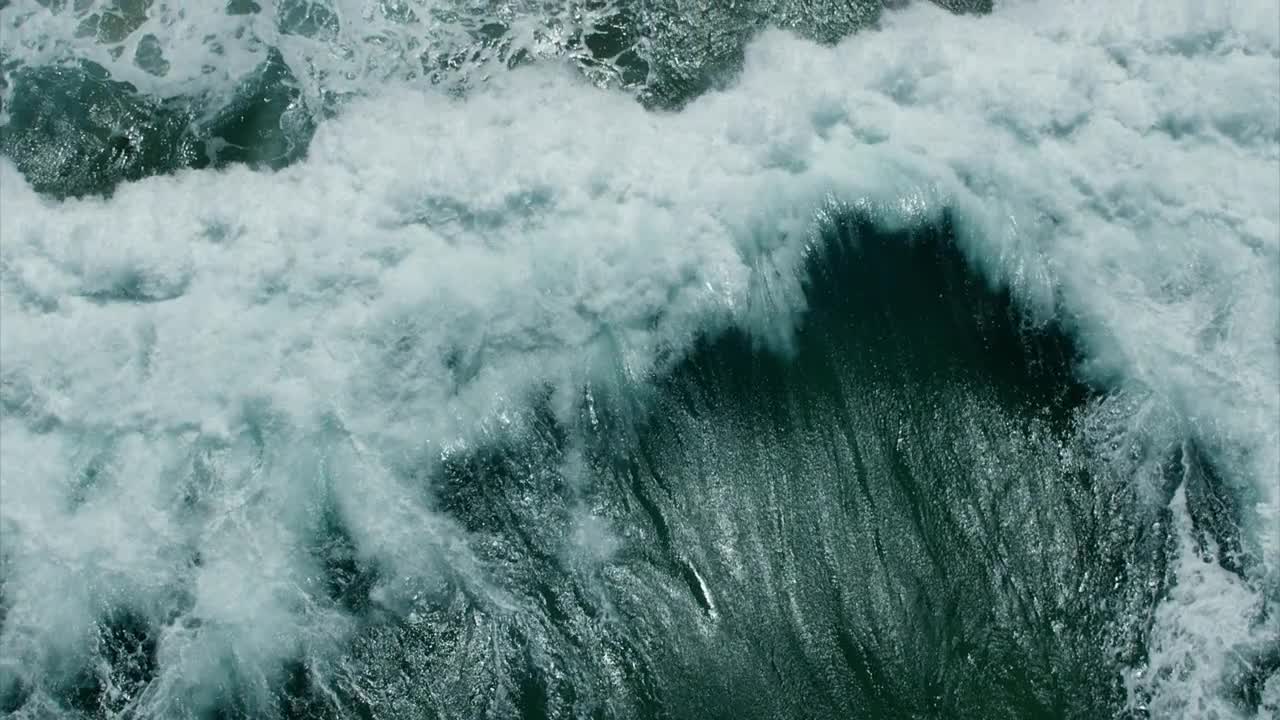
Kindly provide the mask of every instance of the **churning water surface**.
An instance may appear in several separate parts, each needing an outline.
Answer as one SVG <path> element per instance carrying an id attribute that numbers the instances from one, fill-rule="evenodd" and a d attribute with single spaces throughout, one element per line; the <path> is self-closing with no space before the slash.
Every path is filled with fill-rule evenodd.
<path id="1" fill-rule="evenodd" d="M 23 718 L 1267 718 L 1280 712 L 1280 15 L 1273 0 L 976 1 L 782 0 L 5 0 L 0 13 L 0 715 Z"/>

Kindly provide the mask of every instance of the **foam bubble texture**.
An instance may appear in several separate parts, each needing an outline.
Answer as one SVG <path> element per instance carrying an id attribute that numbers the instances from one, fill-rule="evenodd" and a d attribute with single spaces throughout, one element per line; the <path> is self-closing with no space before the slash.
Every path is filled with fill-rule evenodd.
<path id="1" fill-rule="evenodd" d="M 273 174 L 238 168 L 153 178 L 121 186 L 112 198 L 54 202 L 36 196 L 8 160 L 0 161 L 0 404 L 4 602 L 0 684 L 53 687 L 81 661 L 96 619 L 125 607 L 159 628 L 158 679 L 140 705 L 158 713 L 182 696 L 197 704 L 233 675 L 247 687 L 268 687 L 286 657 L 323 657 L 342 637 L 348 613 L 325 598 L 310 549 L 322 507 L 339 514 L 359 556 L 390 570 L 372 597 L 396 613 L 453 582 L 502 602 L 456 527 L 432 510 L 427 485 L 440 456 L 519 421 L 507 410 L 548 387 L 566 411 L 598 366 L 621 363 L 638 383 L 659 373 L 699 335 L 738 323 L 781 351 L 803 313 L 798 270 L 818 214 L 832 203 L 860 203 L 890 227 L 956 213 L 967 251 L 995 282 L 1009 285 L 1040 317 L 1064 317 L 1086 341 L 1093 373 L 1152 391 L 1209 447 L 1244 504 L 1244 546 L 1255 562 L 1229 586 L 1180 564 L 1177 587 L 1157 613 L 1152 659 L 1193 657 L 1134 695 L 1176 713 L 1233 712 L 1216 693 L 1232 646 L 1275 638 L 1280 548 L 1280 356 L 1280 40 L 1271 2 L 1011 3 L 979 21 L 921 5 L 884 17 L 884 27 L 826 48 L 772 31 L 750 45 L 740 81 L 675 113 L 647 113 L 628 96 L 600 91 L 557 65 L 511 72 L 465 100 L 393 89 L 353 103 L 319 128 L 306 161 Z M 1222 626 L 1221 646 L 1200 642 Z"/>

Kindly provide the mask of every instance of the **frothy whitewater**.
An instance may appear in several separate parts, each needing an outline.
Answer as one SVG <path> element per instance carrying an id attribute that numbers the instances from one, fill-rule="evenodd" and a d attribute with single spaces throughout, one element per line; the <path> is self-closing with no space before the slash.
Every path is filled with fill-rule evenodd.
<path id="1" fill-rule="evenodd" d="M 271 54 L 290 70 L 280 102 L 307 116 L 298 152 L 263 163 L 180 162 L 91 192 L 58 192 L 59 148 L 27 133 L 0 160 L 0 707 L 10 717 L 822 717 L 1274 717 L 1280 707 L 1280 18 L 1271 0 L 998 2 L 988 15 L 962 15 L 922 2 L 847 19 L 837 43 L 810 14 L 762 6 L 732 27 L 741 49 L 706 55 L 706 33 L 643 24 L 677 12 L 663 4 L 374 2 L 288 4 L 18 2 L 0 3 L 0 59 L 6 72 L 4 120 L 16 134 L 24 74 L 91 60 L 151 116 L 181 97 L 206 98 L 174 130 L 213 116 Z M 1047 360 L 996 371 L 1017 346 L 1067 345 L 1061 374 Z M 941 526 L 972 543 L 975 567 L 950 575 Z M 587 40 L 601 23 L 631 24 L 602 61 Z M 685 24 L 730 23 L 719 6 L 695 6 Z M 1059 394 L 1005 395 L 1034 381 L 1071 387 Z M 680 66 L 681 48 L 711 71 Z M 193 154 L 214 147 L 194 132 Z"/>

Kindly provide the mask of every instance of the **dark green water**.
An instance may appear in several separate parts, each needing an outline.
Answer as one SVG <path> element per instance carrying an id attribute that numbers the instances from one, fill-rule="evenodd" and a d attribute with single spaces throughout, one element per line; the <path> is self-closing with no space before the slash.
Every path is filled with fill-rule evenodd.
<path id="1" fill-rule="evenodd" d="M 1129 698 L 1122 679 L 1147 656 L 1154 610 L 1170 591 L 1174 546 L 1168 500 L 1182 486 L 1200 549 L 1218 547 L 1223 568 L 1245 575 L 1236 502 L 1190 435 L 1143 434 L 1139 397 L 1079 370 L 1085 356 L 1070 314 L 1036 320 L 962 255 L 951 220 L 888 233 L 873 212 L 838 206 L 826 213 L 803 268 L 807 308 L 787 353 L 738 330 L 709 332 L 657 377 L 633 378 L 622 365 L 587 389 L 570 420 L 552 410 L 551 390 L 522 409 L 518 421 L 413 476 L 484 570 L 484 580 L 445 573 L 407 615 L 369 595 L 392 572 L 360 552 L 331 492 L 313 497 L 307 551 L 322 573 L 323 600 L 353 620 L 334 656 L 296 656 L 262 669 L 250 661 L 227 668 L 223 679 L 168 708 L 191 718 L 982 718 L 1148 718 Z M 0 150 L 47 199 L 111 194 L 121 184 L 156 175 L 245 164 L 269 172 L 301 160 L 326 107 L 307 107 L 295 71 L 274 51 L 227 96 L 149 96 L 88 61 L 23 68 L 11 74 Z M 816 3 L 817 9 L 705 3 L 631 5 L 582 41 L 586 69 L 610 59 L 643 104 L 666 112 L 732 79 L 751 34 L 771 22 L 828 42 L 877 22 L 883 4 Z M 0 686 L 0 712 L 21 717 L 129 718 L 137 700 L 158 693 L 160 622 L 122 606 L 97 621 L 89 661 L 34 689 L 26 679 Z M 1262 685 L 1280 666 L 1280 651 L 1255 658 L 1227 689 L 1244 712 L 1262 712 Z M 322 35 L 337 19 L 287 12 L 284 35 Z M 956 11 L 990 11 L 990 3 L 943 3 Z M 642 34 L 655 43 L 644 59 L 632 48 Z M 0 629 L 8 610 L 0 583 Z"/>
<path id="2" fill-rule="evenodd" d="M 36 190 L 58 198 L 108 194 L 121 182 L 180 171 L 244 163 L 257 168 L 278 169 L 304 156 L 318 118 L 335 111 L 348 94 L 323 92 L 307 106 L 298 79 L 278 50 L 269 48 L 259 66 L 241 78 L 228 94 L 194 94 L 177 84 L 161 99 L 149 96 L 88 59 L 30 66 L 0 55 L 0 87 L 8 120 L 0 126 L 0 151 L 13 160 Z M 688 3 L 663 1 L 620 3 L 587 31 L 567 39 L 565 47 L 588 77 L 633 89 L 639 101 L 651 108 L 673 110 L 711 89 L 731 83 L 740 70 L 745 45 L 765 27 L 783 27 L 822 42 L 833 43 L 853 32 L 875 26 L 890 0 L 823 0 L 810 4 L 769 0 L 729 3 L 704 0 Z M 527 53 L 508 53 L 513 21 L 478 3 L 467 12 L 447 11 L 440 19 L 461 24 L 470 45 L 451 54 L 422 51 L 420 71 L 435 81 L 491 55 L 513 68 L 532 61 Z M 76 33 L 108 45 L 118 44 L 145 23 L 151 0 L 107 2 L 108 11 L 86 15 Z M 331 38 L 340 28 L 339 18 L 322 3 L 284 0 L 275 14 L 279 33 L 306 38 Z M 153 34 L 150 42 L 138 41 L 135 64 L 152 74 L 164 75 L 168 68 Z M 935 0 L 936 4 L 958 13 L 990 13 L 991 0 Z M 420 22 L 407 4 L 383 1 L 381 12 L 395 22 Z M 229 17 L 261 14 L 259 3 L 234 1 L 226 4 Z M 65 3 L 44 3 L 59 13 L 68 10 Z M 588 2 L 583 7 L 599 9 L 607 5 Z M 475 83 L 468 80 L 458 86 L 458 91 Z"/>
<path id="3" fill-rule="evenodd" d="M 534 406 L 520 424 L 525 430 L 454 456 L 431 487 L 438 507 L 459 524 L 500 593 L 481 593 L 462 579 L 444 579 L 437 598 L 405 617 L 368 601 L 380 568 L 360 561 L 336 514 L 322 509 L 311 549 L 324 568 L 331 599 L 357 617 L 359 629 L 340 657 L 289 662 L 263 678 L 243 678 L 217 690 L 202 717 L 246 718 L 274 712 L 290 718 L 617 717 L 652 718 L 1091 718 L 1119 716 L 1123 706 L 1122 669 L 1142 657 L 1148 613 L 1164 589 L 1167 539 L 1160 516 L 1135 499 L 1129 467 L 1100 457 L 1162 454 L 1170 488 L 1189 473 L 1178 446 L 1144 446 L 1098 420 L 1097 405 L 1123 402 L 1075 379 L 1076 350 L 1060 326 L 1037 326 L 964 262 L 946 225 L 887 234 L 853 211 L 837 215 L 808 261 L 808 313 L 789 355 L 768 352 L 739 332 L 707 338 L 654 387 L 626 381 L 589 388 L 575 423 L 568 427 Z M 59 690 L 67 709 L 102 718 L 121 705 L 105 692 L 107 685 L 143 693 L 156 670 L 154 630 L 139 616 L 123 613 L 101 620 L 99 663 Z M 621 539 L 593 559 L 569 552 L 585 508 Z M 27 692 L 18 687 L 3 701 L 10 711 L 22 706 Z"/>
<path id="4" fill-rule="evenodd" d="M 438 505 L 463 526 L 517 609 L 502 610 L 460 591 L 422 622 L 374 621 L 361 633 L 335 684 L 349 712 L 366 717 L 939 718 L 1091 718 L 1116 716 L 1124 701 L 1120 670 L 1142 651 L 1145 613 L 1162 591 L 1166 536 L 1132 497 L 1130 479 L 1100 461 L 1094 443 L 1113 442 L 1083 411 L 1101 395 L 1073 378 L 1073 346 L 1057 327 L 1027 327 L 1019 310 L 965 265 L 944 226 L 886 236 L 856 217 L 845 217 L 812 258 L 808 294 L 811 307 L 791 357 L 767 353 L 739 334 L 708 339 L 653 390 L 618 383 L 592 389 L 574 428 L 535 412 L 525 436 L 476 451 L 449 465 Z M 607 518 L 626 545 L 597 565 L 562 555 L 581 506 Z M 330 717 L 303 683 L 295 716 Z M 1171 482 L 1183 473 L 1176 447 L 1141 450 L 1167 453 Z M 361 570 L 351 567 L 341 578 L 357 589 Z M 580 467 L 582 478 L 565 478 L 564 467 Z"/>
<path id="5" fill-rule="evenodd" d="M 201 97 L 179 96 L 161 101 L 144 95 L 132 85 L 112 79 L 104 68 L 91 62 L 23 68 L 14 73 L 7 106 L 8 122 L 0 126 L 0 152 L 11 158 L 36 190 L 57 198 L 109 194 L 119 183 L 189 169 L 216 168 L 237 162 L 264 169 L 278 169 L 304 156 L 315 122 L 301 104 L 294 76 L 279 55 L 272 52 L 266 61 L 239 82 L 229 100 L 215 103 Z"/>

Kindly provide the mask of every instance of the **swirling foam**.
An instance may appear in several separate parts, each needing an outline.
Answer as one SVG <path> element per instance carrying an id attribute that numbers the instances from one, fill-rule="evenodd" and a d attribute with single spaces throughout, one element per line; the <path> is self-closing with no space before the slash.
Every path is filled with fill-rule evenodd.
<path id="1" fill-rule="evenodd" d="M 249 686 L 270 684 L 281 660 L 301 654 L 321 661 L 346 628 L 346 614 L 323 597 L 307 547 L 317 505 L 335 505 L 361 556 L 391 570 L 373 597 L 396 612 L 453 581 L 500 598 L 455 526 L 434 512 L 421 483 L 442 455 L 513 423 L 507 409 L 548 386 L 566 410 L 597 367 L 621 362 L 638 382 L 659 373 L 700 334 L 740 324 L 782 351 L 803 310 L 797 270 L 818 213 L 834 201 L 872 207 L 885 225 L 911 224 L 954 211 L 971 258 L 1040 315 L 1066 318 L 1086 341 L 1093 372 L 1159 397 L 1212 452 L 1241 501 L 1249 571 L 1241 579 L 1196 559 L 1203 550 L 1183 531 L 1174 591 L 1157 612 L 1149 668 L 1132 680 L 1133 700 L 1165 715 L 1234 714 L 1220 690 L 1236 656 L 1275 640 L 1280 510 L 1280 327 L 1280 40 L 1271 3 L 1012 3 L 981 21 L 918 6 L 885 18 L 884 28 L 823 48 L 774 31 L 751 44 L 740 81 L 673 114 L 647 113 L 627 96 L 599 91 L 560 67 L 524 68 L 465 100 L 393 89 L 356 102 L 321 127 L 306 161 L 278 173 L 190 172 L 123 185 L 112 198 L 51 202 L 35 195 L 8 161 L 0 161 L 0 341 L 5 623 L 0 638 L 0 683 L 51 684 L 82 661 L 93 621 L 122 606 L 160 627 L 158 679 L 143 700 L 151 711 L 213 691 L 232 672 Z M 1274 677 L 1265 702 L 1280 703 Z"/>

